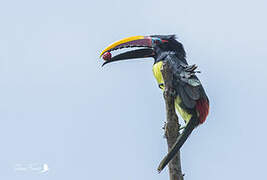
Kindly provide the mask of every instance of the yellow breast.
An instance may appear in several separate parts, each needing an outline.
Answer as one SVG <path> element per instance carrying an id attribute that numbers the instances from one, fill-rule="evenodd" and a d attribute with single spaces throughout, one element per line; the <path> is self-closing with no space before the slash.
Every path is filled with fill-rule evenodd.
<path id="1" fill-rule="evenodd" d="M 163 89 L 164 89 L 164 83 L 161 71 L 163 63 L 163 62 L 161 61 L 157 62 L 157 63 L 153 65 L 153 70 L 152 68 L 154 76 L 156 79 L 159 86 L 160 84 L 160 88 Z"/>

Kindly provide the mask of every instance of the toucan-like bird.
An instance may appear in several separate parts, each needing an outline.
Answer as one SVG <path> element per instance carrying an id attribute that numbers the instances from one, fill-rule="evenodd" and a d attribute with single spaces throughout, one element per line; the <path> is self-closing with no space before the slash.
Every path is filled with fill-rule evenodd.
<path id="1" fill-rule="evenodd" d="M 184 120 L 186 125 L 183 131 L 169 152 L 161 162 L 158 168 L 159 173 L 164 168 L 180 149 L 195 127 L 201 124 L 205 121 L 209 111 L 209 101 L 207 96 L 201 83 L 195 74 L 197 66 L 195 65 L 188 65 L 186 58 L 186 53 L 181 43 L 177 41 L 175 35 L 153 35 L 151 36 L 136 36 L 123 39 L 112 44 L 102 51 L 100 57 L 102 57 L 106 60 L 103 65 L 111 62 L 139 58 L 146 58 L 150 57 L 154 58 L 153 73 L 160 89 L 164 90 L 164 82 L 161 71 L 163 63 L 163 61 L 168 61 L 172 71 L 173 77 L 173 86 L 175 90 L 175 107 L 176 109 Z M 141 47 L 141 48 L 119 54 L 111 58 L 111 51 L 123 48 L 128 48 L 131 47 Z"/>

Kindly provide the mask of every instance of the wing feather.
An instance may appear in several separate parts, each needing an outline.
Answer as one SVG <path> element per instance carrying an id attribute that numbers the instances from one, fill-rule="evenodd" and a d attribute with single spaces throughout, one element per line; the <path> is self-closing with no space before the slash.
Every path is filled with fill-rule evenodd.
<path id="1" fill-rule="evenodd" d="M 198 100 L 200 97 L 200 90 L 199 86 L 191 86 L 187 84 L 185 84 L 184 89 L 187 94 L 190 98 L 194 100 Z"/>
<path id="2" fill-rule="evenodd" d="M 181 98 L 183 103 L 186 107 L 191 109 L 195 107 L 196 103 L 194 100 L 187 95 L 183 87 L 181 86 L 182 85 L 178 86 L 178 92 Z"/>

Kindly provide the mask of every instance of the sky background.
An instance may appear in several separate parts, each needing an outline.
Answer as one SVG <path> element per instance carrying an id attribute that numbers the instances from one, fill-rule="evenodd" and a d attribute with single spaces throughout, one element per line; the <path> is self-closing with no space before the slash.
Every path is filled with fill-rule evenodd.
<path id="1" fill-rule="evenodd" d="M 101 69 L 103 60 L 99 59 L 100 52 L 109 44 L 122 38 L 137 35 L 166 34 L 175 34 L 185 47 L 189 64 L 197 64 L 202 73 L 198 75 L 201 80 L 210 100 L 210 113 L 205 124 L 196 129 L 182 148 L 182 164 L 185 180 L 266 179 L 266 129 L 267 125 L 266 110 L 267 91 L 266 78 L 267 36 L 266 13 L 267 1 L 263 0 L 246 1 L 242 0 L 233 0 L 216 1 L 212 0 L 192 1 L 160 1 L 150 0 L 146 1 L 136 0 L 89 1 L 81 0 L 72 1 L 54 0 L 39 1 L 33 0 L 0 1 L 0 144 L 0 179 L 11 180 L 52 180 L 93 179 L 130 180 L 144 179 L 163 180 L 168 179 L 168 170 L 158 174 L 156 170 L 159 163 L 166 153 L 167 147 L 162 128 L 165 120 L 165 109 L 162 94 L 155 81 L 152 72 L 153 59 L 147 59 L 110 64 Z M 15 166 L 19 164 L 26 166 L 33 163 L 48 164 L 50 172 L 42 174 L 32 171 L 15 171 Z"/>

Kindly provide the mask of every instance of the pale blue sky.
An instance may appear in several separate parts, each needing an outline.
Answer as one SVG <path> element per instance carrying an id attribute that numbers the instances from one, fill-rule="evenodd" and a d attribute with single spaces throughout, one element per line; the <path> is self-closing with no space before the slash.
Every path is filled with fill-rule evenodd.
<path id="1" fill-rule="evenodd" d="M 202 72 L 199 76 L 210 99 L 210 113 L 207 122 L 194 131 L 182 149 L 182 165 L 186 180 L 204 179 L 209 180 L 241 179 L 245 180 L 266 178 L 266 153 L 267 149 L 265 132 L 267 124 L 265 112 L 267 96 L 266 74 L 267 41 L 266 10 L 267 2 L 263 0 L 246 1 L 240 0 L 164 1 L 143 1 L 139 0 L 131 1 L 116 0 L 110 1 L 62 1 L 11 0 L 0 2 L 0 100 L 0 143 L 0 179 L 11 180 L 63 179 L 116 180 L 131 180 L 144 179 L 165 180 L 169 178 L 166 169 L 159 175 L 156 170 L 158 164 L 166 153 L 167 149 L 162 128 L 165 117 L 164 101 L 152 74 L 153 59 L 148 59 L 111 64 L 101 69 L 102 60 L 98 58 L 101 50 L 111 43 L 122 38 L 135 35 L 166 34 L 176 34 L 185 46 L 189 64 L 197 64 Z M 50 169 L 46 175 L 33 172 L 16 172 L 13 167 L 19 163 L 23 164 L 38 163 L 47 163 Z"/>

